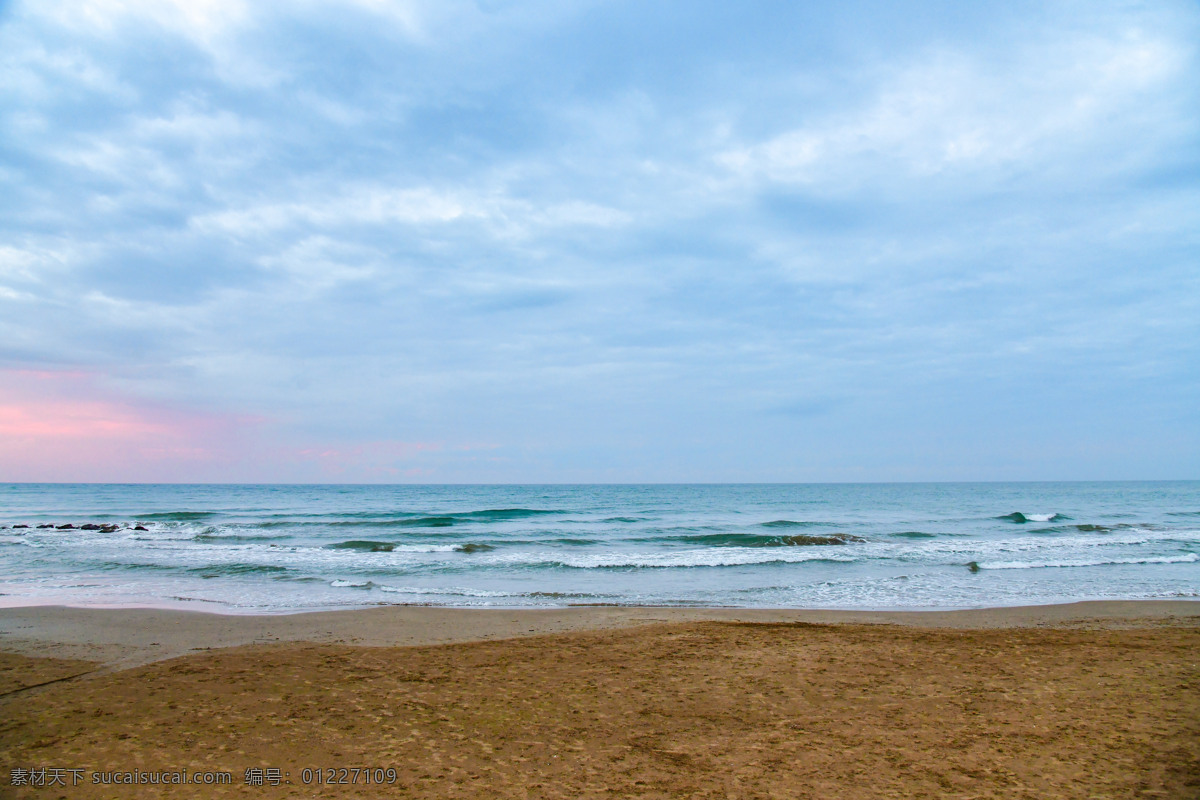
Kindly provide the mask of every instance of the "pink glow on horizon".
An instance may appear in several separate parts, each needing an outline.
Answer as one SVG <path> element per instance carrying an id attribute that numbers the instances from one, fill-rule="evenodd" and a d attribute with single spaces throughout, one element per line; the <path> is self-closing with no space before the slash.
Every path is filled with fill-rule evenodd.
<path id="1" fill-rule="evenodd" d="M 381 440 L 297 445 L 269 436 L 270 420 L 243 414 L 209 412 L 136 397 L 111 388 L 102 375 L 80 371 L 0 370 L 0 482 L 228 482 L 389 481 L 433 476 L 435 470 L 421 458 L 445 450 L 476 450 L 478 445 L 447 445 L 441 442 Z"/>
<path id="2" fill-rule="evenodd" d="M 185 479 L 189 467 L 228 461 L 228 446 L 241 423 L 237 418 L 173 407 L 166 403 L 125 396 L 107 387 L 102 375 L 75 370 L 0 370 L 0 480 L 31 481 L 168 481 Z"/>
<path id="3" fill-rule="evenodd" d="M 52 401 L 35 404 L 19 405 L 0 405 L 0 436 L 29 437 L 126 437 L 169 433 L 169 427 L 162 423 L 139 418 L 128 409 L 92 401 Z"/>

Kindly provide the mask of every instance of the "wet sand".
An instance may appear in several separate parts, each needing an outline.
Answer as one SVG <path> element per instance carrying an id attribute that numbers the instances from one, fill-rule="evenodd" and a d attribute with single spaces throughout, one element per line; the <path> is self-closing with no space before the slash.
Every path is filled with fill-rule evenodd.
<path id="1" fill-rule="evenodd" d="M 0 609 L 0 797 L 823 797 L 1200 797 L 1200 602 L 1132 602 L 946 612 L 854 612 L 594 607 L 520 611 L 395 607 L 270 617 L 224 616 L 158 610 Z M 229 786 L 95 785 L 99 772 L 230 772 Z M 10 786 L 13 769 L 56 768 L 66 787 Z M 277 768 L 280 785 L 246 785 L 247 768 L 270 784 Z"/>

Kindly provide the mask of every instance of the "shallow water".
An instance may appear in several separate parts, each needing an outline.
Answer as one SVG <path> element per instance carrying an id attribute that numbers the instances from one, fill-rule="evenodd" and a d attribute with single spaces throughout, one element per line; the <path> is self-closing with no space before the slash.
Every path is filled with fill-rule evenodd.
<path id="1" fill-rule="evenodd" d="M 1200 598 L 1200 482 L 1089 483 L 744 485 L 426 486 L 0 485 L 0 605 L 40 604 L 189 606 L 223 612 L 275 612 L 402 603 L 466 606 L 554 606 L 595 603 L 876 609 L 981 607 L 1105 599 Z M 83 524 L 118 526 L 116 530 L 79 530 Z"/>

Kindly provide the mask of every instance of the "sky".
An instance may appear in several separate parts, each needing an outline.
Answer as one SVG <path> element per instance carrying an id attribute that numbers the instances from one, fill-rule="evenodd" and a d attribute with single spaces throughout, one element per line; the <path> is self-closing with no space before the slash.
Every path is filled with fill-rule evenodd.
<path id="1" fill-rule="evenodd" d="M 1200 479 L 1200 6 L 1193 2 L 651 2 L 534 0 L 0 0 L 0 481 L 402 483 L 750 482 Z"/>

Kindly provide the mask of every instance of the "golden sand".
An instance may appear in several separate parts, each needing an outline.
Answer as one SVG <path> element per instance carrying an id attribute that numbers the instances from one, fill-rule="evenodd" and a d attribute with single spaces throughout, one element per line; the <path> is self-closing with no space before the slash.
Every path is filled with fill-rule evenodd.
<path id="1" fill-rule="evenodd" d="M 375 647 L 295 641 L 207 650 L 123 669 L 97 664 L 0 652 L 0 794 L 19 798 L 204 797 L 587 797 L 876 798 L 881 797 L 1062 798 L 1200 797 L 1200 633 L 1194 615 L 1134 619 L 1074 617 L 1062 627 L 957 628 L 791 622 L 666 622 L 440 645 Z M 230 772 L 231 786 L 92 785 L 96 772 Z M 67 769 L 64 787 L 9 787 L 12 769 Z"/>

